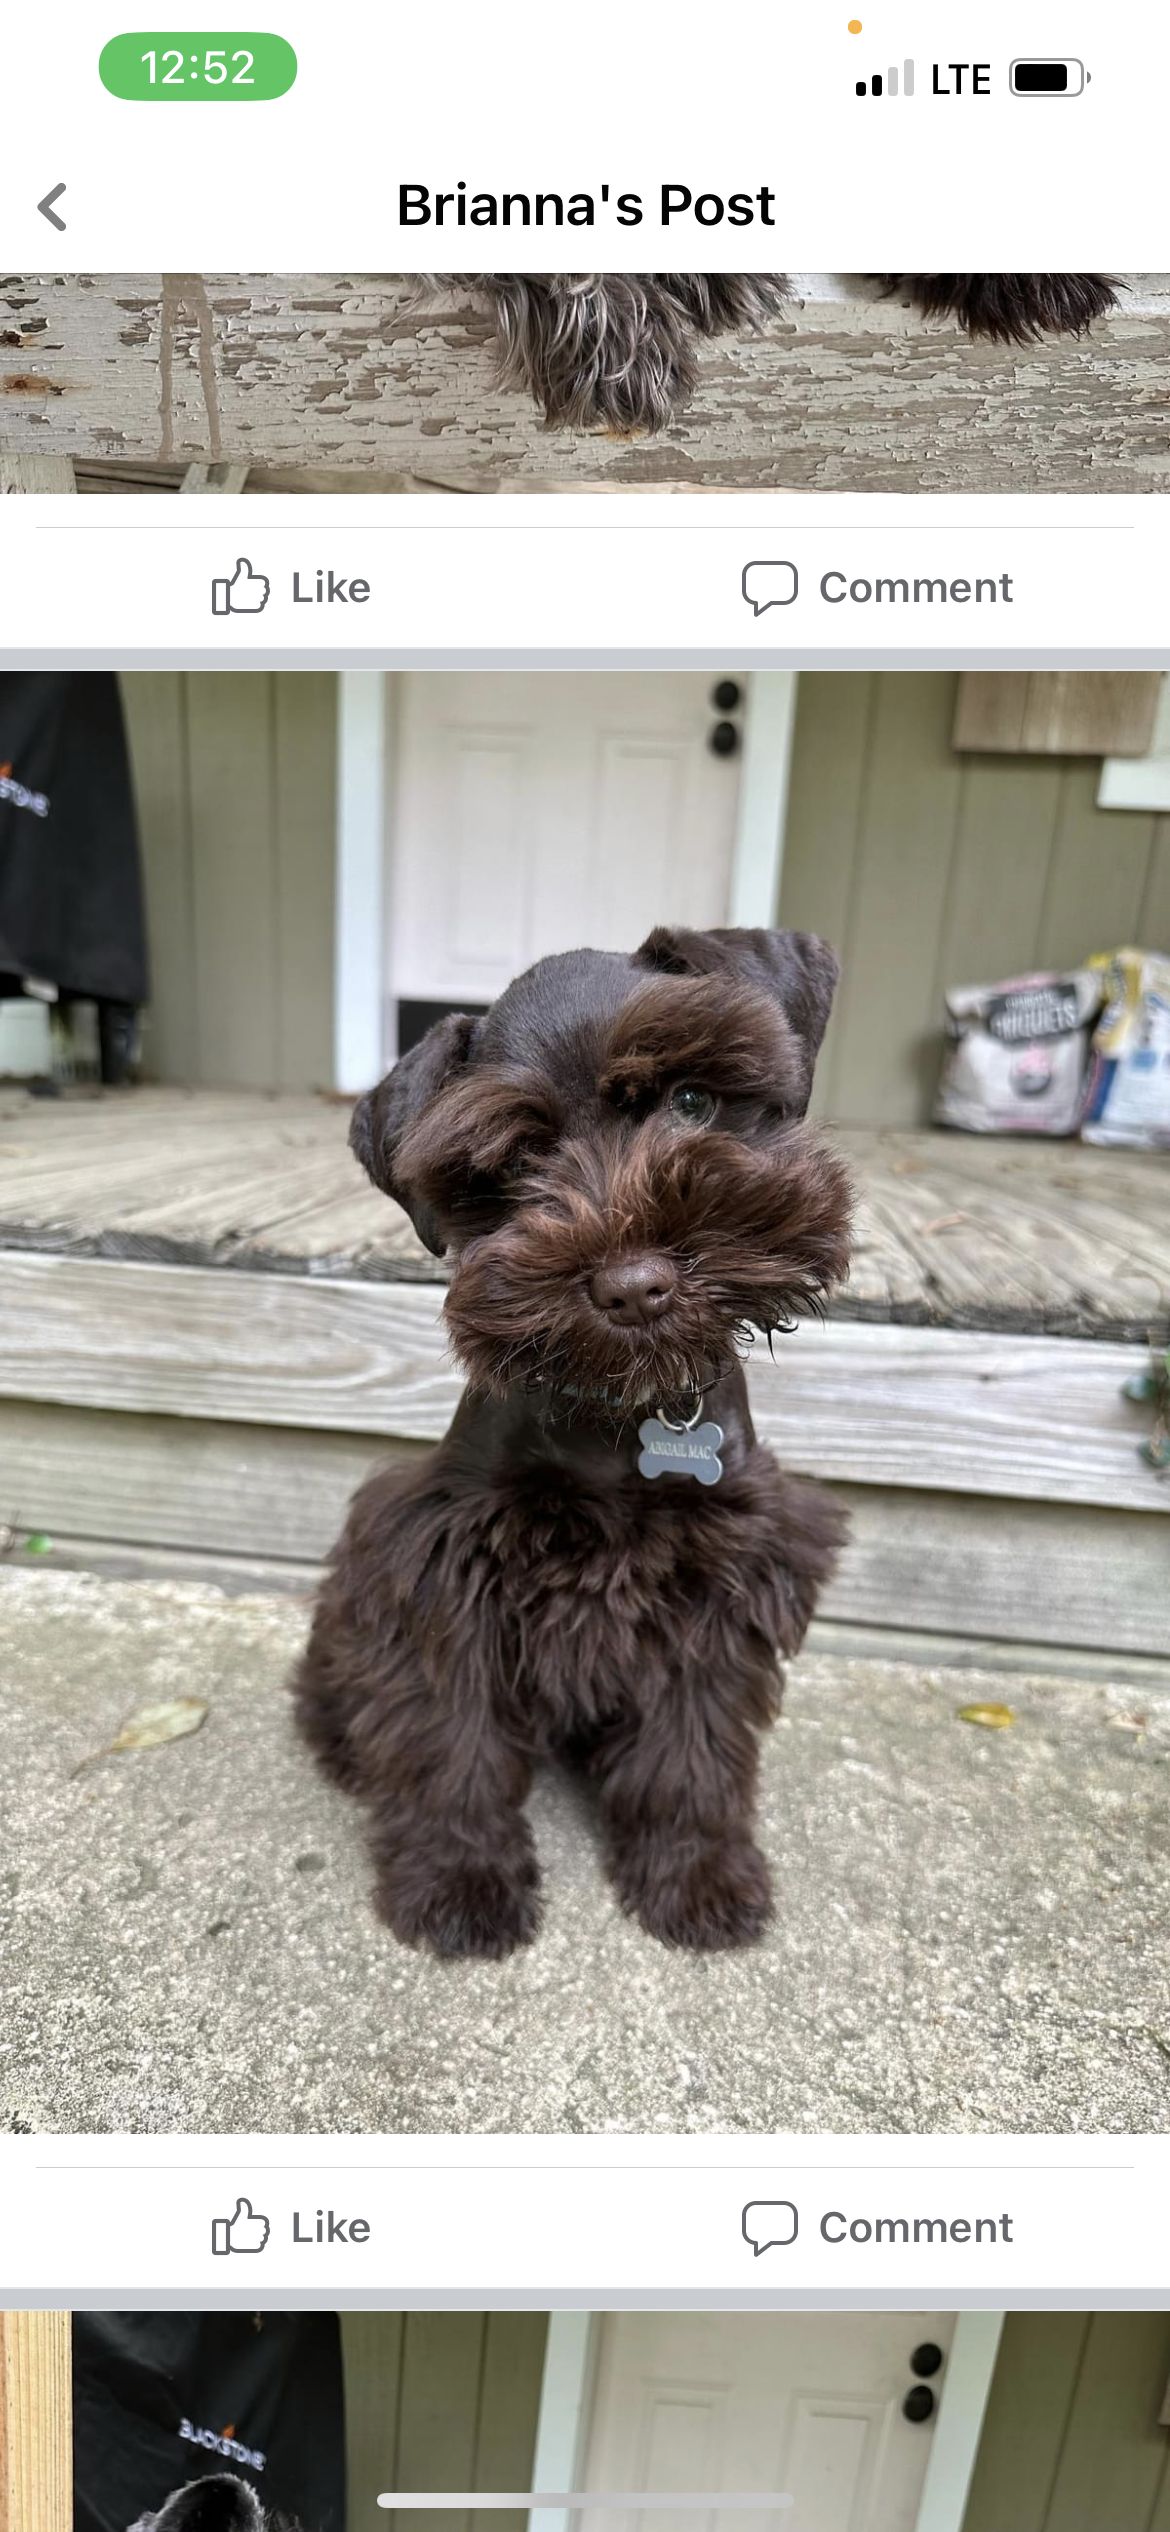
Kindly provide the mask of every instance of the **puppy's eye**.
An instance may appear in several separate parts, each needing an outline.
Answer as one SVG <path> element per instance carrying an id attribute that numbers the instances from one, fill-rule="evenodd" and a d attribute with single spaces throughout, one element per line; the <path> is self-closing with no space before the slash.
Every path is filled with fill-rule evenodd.
<path id="1" fill-rule="evenodd" d="M 669 1111 L 681 1122 L 693 1126 L 705 1126 L 715 1114 L 716 1101 L 712 1094 L 700 1086 L 686 1083 L 677 1086 L 671 1091 L 668 1102 Z"/>
<path id="2" fill-rule="evenodd" d="M 452 1220 L 467 1234 L 486 1234 L 501 1224 L 511 1211 L 512 1188 L 498 1175 L 469 1170 L 459 1186 L 449 1192 L 447 1201 Z"/>

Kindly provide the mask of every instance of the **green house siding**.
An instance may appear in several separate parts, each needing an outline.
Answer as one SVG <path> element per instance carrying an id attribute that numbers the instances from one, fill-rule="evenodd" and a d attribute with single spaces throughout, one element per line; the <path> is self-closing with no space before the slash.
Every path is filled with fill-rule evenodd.
<path id="1" fill-rule="evenodd" d="M 1170 2314 L 1116 2313 L 1009 2314 L 1006 2319 L 963 2532 L 1170 2532 L 1170 2429 L 1158 2423 L 1170 2383 Z"/>
<path id="2" fill-rule="evenodd" d="M 525 2532 L 525 2517 L 520 2513 L 443 2514 L 405 2510 L 377 2512 L 376 2495 L 392 2489 L 496 2491 L 531 2488 L 547 2326 L 544 2313 L 343 2314 L 349 2480 L 349 2532 L 455 2532 Z"/>
<path id="3" fill-rule="evenodd" d="M 332 1082 L 334 865 L 337 679 L 329 673 L 236 673 L 134 673 L 121 678 L 140 822 L 153 982 L 145 1039 L 145 1069 L 152 1080 L 206 1086 L 308 1091 Z"/>
<path id="4" fill-rule="evenodd" d="M 827 934 L 842 957 L 842 984 L 818 1068 L 815 1106 L 848 1124 L 913 1124 L 927 1121 L 938 1071 L 944 987 L 1070 963 L 1126 940 L 1170 947 L 1170 817 L 1098 809 L 1099 759 L 957 754 L 951 743 L 957 685 L 955 674 L 813 673 L 800 679 L 780 909 L 783 922 Z"/>

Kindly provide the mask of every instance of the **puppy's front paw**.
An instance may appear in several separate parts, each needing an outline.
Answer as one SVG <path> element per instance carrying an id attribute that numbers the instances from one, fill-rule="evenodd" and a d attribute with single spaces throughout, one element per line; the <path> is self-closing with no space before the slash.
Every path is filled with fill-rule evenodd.
<path id="1" fill-rule="evenodd" d="M 998 341 L 1026 345 L 1049 335 L 1082 335 L 1098 318 L 1117 305 L 1116 287 L 1106 276 L 1074 275 L 1011 275 L 967 277 L 967 292 L 959 311 L 970 332 Z"/>
<path id="2" fill-rule="evenodd" d="M 1038 315 L 1039 322 L 1049 329 L 1080 336 L 1098 319 L 1120 306 L 1118 285 L 1109 277 L 1093 275 L 1058 275 L 1047 277 Z"/>
<path id="3" fill-rule="evenodd" d="M 1117 285 L 1106 275 L 971 275 L 921 274 L 901 277 L 910 298 L 928 314 L 953 313 L 969 334 L 995 342 L 1026 347 L 1049 335 L 1081 335 L 1101 316 L 1118 305 Z"/>
<path id="4" fill-rule="evenodd" d="M 424 1884 L 412 1875 L 410 1887 L 393 1867 L 380 1872 L 376 1895 L 378 1913 L 402 1942 L 430 1949 L 441 1957 L 500 1959 L 533 1939 L 540 1920 L 538 1874 L 534 1859 L 526 1854 L 501 1866 L 483 1859 L 440 1870 Z"/>
<path id="5" fill-rule="evenodd" d="M 649 1872 L 640 1874 L 633 1857 L 620 1860 L 617 1882 L 626 1907 L 638 1917 L 645 1930 L 672 1947 L 706 1951 L 741 1948 L 759 1939 L 772 1915 L 771 1881 L 765 1858 L 749 1839 L 740 1838 L 706 1846 L 699 1854 L 672 1868 L 660 1855 Z"/>

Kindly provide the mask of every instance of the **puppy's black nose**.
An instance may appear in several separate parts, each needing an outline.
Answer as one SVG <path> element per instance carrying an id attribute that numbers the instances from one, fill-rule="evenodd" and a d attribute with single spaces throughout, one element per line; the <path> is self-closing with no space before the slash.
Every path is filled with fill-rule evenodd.
<path id="1" fill-rule="evenodd" d="M 669 1308 L 676 1289 L 677 1275 L 669 1260 L 659 1256 L 643 1255 L 618 1260 L 595 1271 L 588 1286 L 594 1306 L 614 1324 L 632 1330 L 649 1326 Z"/>

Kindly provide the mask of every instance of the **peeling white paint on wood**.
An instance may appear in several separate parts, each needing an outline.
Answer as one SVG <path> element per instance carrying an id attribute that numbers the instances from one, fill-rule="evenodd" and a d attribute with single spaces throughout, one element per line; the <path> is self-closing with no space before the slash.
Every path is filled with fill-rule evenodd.
<path id="1" fill-rule="evenodd" d="M 1130 276 L 1124 307 L 1080 342 L 1054 341 L 1025 351 L 970 343 L 950 320 L 928 321 L 873 282 L 801 275 L 802 295 L 756 339 L 706 346 L 699 390 L 690 408 L 659 438 L 635 442 L 544 429 L 527 397 L 496 384 L 488 316 L 400 276 L 0 276 L 0 450 L 52 456 L 368 468 L 478 484 L 520 479 L 881 491 L 1155 491 L 1170 485 L 1170 276 Z"/>

